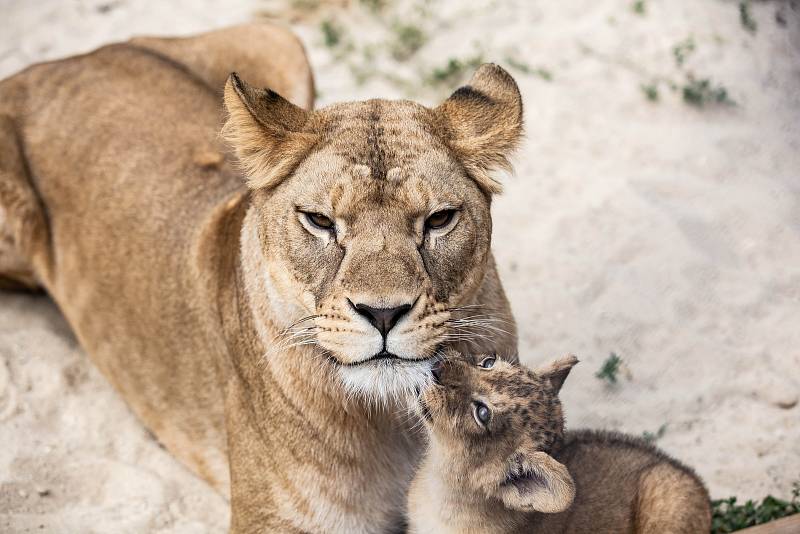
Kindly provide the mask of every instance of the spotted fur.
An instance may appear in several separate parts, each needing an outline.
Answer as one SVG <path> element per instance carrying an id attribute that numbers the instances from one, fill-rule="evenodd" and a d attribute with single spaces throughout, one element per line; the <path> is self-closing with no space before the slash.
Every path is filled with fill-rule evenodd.
<path id="1" fill-rule="evenodd" d="M 490 370 L 480 366 L 486 356 L 466 357 L 452 351 L 438 373 L 438 384 L 425 389 L 418 404 L 429 435 L 429 450 L 412 484 L 407 504 L 412 534 L 611 533 L 623 532 L 688 534 L 709 532 L 710 508 L 707 491 L 694 472 L 643 440 L 615 433 L 590 431 L 564 432 L 564 417 L 557 393 L 577 359 L 569 356 L 535 372 L 522 366 L 498 360 Z M 484 403 L 491 411 L 491 419 L 484 426 L 475 417 L 476 403 Z"/>

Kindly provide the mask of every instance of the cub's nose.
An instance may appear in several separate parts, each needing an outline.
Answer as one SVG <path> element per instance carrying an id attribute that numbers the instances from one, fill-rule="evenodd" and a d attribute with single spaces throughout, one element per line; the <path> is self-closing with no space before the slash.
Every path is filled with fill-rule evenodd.
<path id="1" fill-rule="evenodd" d="M 409 304 L 391 308 L 374 308 L 364 304 L 353 304 L 354 309 L 361 315 L 365 317 L 381 334 L 385 339 L 389 332 L 406 313 L 413 307 Z"/>

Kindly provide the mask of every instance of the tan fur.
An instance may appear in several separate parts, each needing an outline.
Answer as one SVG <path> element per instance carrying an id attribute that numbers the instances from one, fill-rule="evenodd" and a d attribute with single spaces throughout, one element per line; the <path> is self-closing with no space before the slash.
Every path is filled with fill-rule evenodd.
<path id="1" fill-rule="evenodd" d="M 510 170 L 508 155 L 518 145 L 522 132 L 522 100 L 515 82 L 506 71 L 497 72 L 489 69 L 481 69 L 475 75 L 468 86 L 459 90 L 435 110 L 447 130 L 444 136 L 467 170 L 487 192 L 500 193 L 502 186 L 490 176 L 487 170 L 498 167 Z"/>
<path id="2" fill-rule="evenodd" d="M 0 192 L 1 222 L 0 278 L 15 283 L 40 285 L 55 299 L 90 357 L 154 434 L 176 456 L 231 499 L 233 532 L 385 532 L 401 523 L 405 494 L 421 449 L 399 404 L 403 395 L 429 380 L 430 365 L 440 344 L 465 342 L 515 358 L 514 324 L 490 254 L 491 223 L 485 174 L 500 163 L 519 134 L 518 112 L 520 104 L 516 87 L 499 67 L 480 68 L 472 90 L 464 90 L 442 109 L 428 109 L 410 102 L 371 101 L 342 104 L 311 112 L 311 69 L 294 35 L 271 25 L 236 27 L 188 39 L 139 39 L 66 60 L 34 66 L 0 83 Z M 380 308 L 415 303 L 387 335 L 386 346 L 396 357 L 372 360 L 382 336 L 348 301 Z M 229 81 L 225 96 L 229 119 L 225 131 L 241 160 L 237 163 L 220 139 L 222 82 L 231 69 L 288 97 Z M 447 205 L 461 210 L 448 232 L 424 231 L 425 217 Z M 323 211 L 337 223 L 336 235 L 310 227 L 298 209 Z M 485 154 L 463 162 L 457 148 L 471 141 Z M 504 118 L 513 119 L 486 130 L 463 122 Z M 483 335 L 499 328 L 510 333 L 498 342 Z"/>
<path id="3" fill-rule="evenodd" d="M 607 533 L 698 534 L 710 531 L 710 506 L 707 491 L 697 476 L 690 470 L 643 440 L 609 432 L 581 431 L 563 433 L 563 412 L 556 396 L 576 358 L 564 358 L 534 373 L 516 364 L 499 361 L 489 370 L 479 367 L 483 357 L 466 358 L 452 352 L 441 370 L 438 385 L 430 385 L 420 398 L 420 410 L 430 437 L 429 449 L 412 484 L 408 500 L 410 531 L 416 534 Z M 493 412 L 487 429 L 474 419 L 473 402 L 484 402 Z"/>

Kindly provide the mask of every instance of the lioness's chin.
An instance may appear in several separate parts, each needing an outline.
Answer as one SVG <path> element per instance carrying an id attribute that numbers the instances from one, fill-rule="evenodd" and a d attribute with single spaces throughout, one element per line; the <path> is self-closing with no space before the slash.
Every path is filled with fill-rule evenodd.
<path id="1" fill-rule="evenodd" d="M 357 365 L 339 366 L 338 371 L 344 386 L 351 395 L 369 401 L 384 403 L 395 401 L 406 401 L 416 397 L 419 391 L 426 387 L 432 380 L 431 368 L 433 359 L 421 360 L 408 360 L 396 358 L 387 358 L 367 362 Z"/>

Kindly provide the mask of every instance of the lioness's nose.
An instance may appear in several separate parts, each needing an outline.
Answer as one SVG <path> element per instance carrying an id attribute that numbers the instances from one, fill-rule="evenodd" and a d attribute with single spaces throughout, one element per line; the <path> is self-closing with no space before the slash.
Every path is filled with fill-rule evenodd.
<path id="1" fill-rule="evenodd" d="M 391 308 L 374 308 L 364 304 L 354 304 L 353 306 L 358 313 L 368 319 L 369 321 L 381 334 L 385 338 L 389 332 L 406 313 L 410 310 L 412 306 L 408 304 Z"/>

